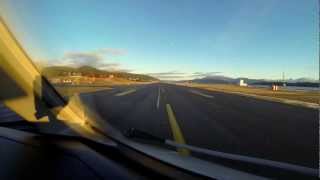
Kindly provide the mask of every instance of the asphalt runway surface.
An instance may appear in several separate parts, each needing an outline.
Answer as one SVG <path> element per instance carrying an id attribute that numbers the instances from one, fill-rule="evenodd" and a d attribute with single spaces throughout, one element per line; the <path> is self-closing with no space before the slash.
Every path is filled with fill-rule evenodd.
<path id="1" fill-rule="evenodd" d="M 85 94 L 85 96 L 89 96 L 94 103 L 94 108 L 100 116 L 116 128 L 123 132 L 130 128 L 134 128 L 142 130 L 159 137 L 179 141 L 175 135 L 176 131 L 183 137 L 184 143 L 200 147 L 218 151 L 262 158 L 272 160 L 290 163 L 314 168 L 318 168 L 318 154 L 319 150 L 318 145 L 319 141 L 318 132 L 318 110 L 274 102 L 255 99 L 253 98 L 220 92 L 216 92 L 181 86 L 170 84 L 159 83 L 144 85 L 115 87 L 114 89 Z M 169 117 L 168 111 L 171 111 L 173 117 Z M 175 122 L 180 128 L 173 127 Z"/>

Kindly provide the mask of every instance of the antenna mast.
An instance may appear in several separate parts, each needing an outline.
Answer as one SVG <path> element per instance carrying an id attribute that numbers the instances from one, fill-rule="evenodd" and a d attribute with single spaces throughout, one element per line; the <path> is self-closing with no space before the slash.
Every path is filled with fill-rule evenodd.
<path id="1" fill-rule="evenodd" d="M 284 88 L 286 86 L 285 79 L 285 74 L 286 73 L 282 72 L 282 81 Z"/>

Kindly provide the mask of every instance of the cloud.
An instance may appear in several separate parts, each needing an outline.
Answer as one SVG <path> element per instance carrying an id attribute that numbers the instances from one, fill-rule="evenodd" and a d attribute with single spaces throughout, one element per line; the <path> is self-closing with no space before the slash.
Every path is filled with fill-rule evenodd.
<path id="1" fill-rule="evenodd" d="M 121 65 L 120 63 L 116 63 L 111 59 L 115 56 L 121 56 L 126 54 L 126 51 L 125 51 L 121 49 L 107 48 L 103 48 L 105 49 L 99 49 L 94 51 L 82 52 L 72 51 L 64 53 L 62 57 L 59 59 L 53 61 L 52 60 L 50 65 L 61 66 L 68 66 L 75 67 L 86 66 L 90 66 L 101 69 L 113 71 L 116 71 L 121 69 Z"/>
<path id="2" fill-rule="evenodd" d="M 184 79 L 187 77 L 185 76 L 172 75 L 168 75 L 166 76 L 159 76 L 156 78 L 163 80 L 177 80 Z"/>
<path id="3" fill-rule="evenodd" d="M 177 71 L 167 71 L 167 72 L 149 73 L 146 74 L 157 78 L 163 80 L 185 80 L 190 79 L 201 78 L 209 76 L 211 76 L 222 73 L 223 72 L 200 72 L 188 73 Z"/>
<path id="4" fill-rule="evenodd" d="M 94 52 L 101 54 L 106 54 L 114 56 L 120 56 L 125 55 L 127 54 L 126 50 L 122 49 L 110 48 L 102 48 L 104 49 L 100 49 Z"/>
<path id="5" fill-rule="evenodd" d="M 74 65 L 75 66 L 91 65 L 96 67 L 97 66 L 102 63 L 103 59 L 101 55 L 96 53 L 80 52 L 69 52 L 65 53 L 62 59 L 65 63 Z"/>
<path id="6" fill-rule="evenodd" d="M 170 79 L 177 79 L 184 78 L 186 74 L 186 73 L 175 71 L 168 71 L 166 72 L 150 73 L 147 74 L 147 75 L 158 78 L 159 79 L 167 80 Z"/>
<path id="7" fill-rule="evenodd" d="M 216 74 L 220 74 L 223 72 L 195 72 L 191 75 L 190 76 L 190 77 L 197 78 L 201 78 L 209 76 L 218 75 Z"/>
<path id="8" fill-rule="evenodd" d="M 175 71 L 167 71 L 169 72 L 164 72 L 152 73 L 148 73 L 148 75 L 161 76 L 176 75 L 182 75 L 186 74 L 181 72 Z"/>

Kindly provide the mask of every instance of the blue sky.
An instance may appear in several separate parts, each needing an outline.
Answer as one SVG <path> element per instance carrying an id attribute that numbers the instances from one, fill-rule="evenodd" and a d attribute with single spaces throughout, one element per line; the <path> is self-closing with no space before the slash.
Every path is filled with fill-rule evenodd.
<path id="1" fill-rule="evenodd" d="M 274 79 L 281 78 L 282 72 L 289 78 L 307 77 L 315 79 L 319 79 L 318 42 L 318 5 L 316 0 L 230 0 L 226 1 L 214 0 L 117 0 L 112 1 L 100 0 L 85 0 L 51 1 L 35 0 L 29 1 L 5 0 L 0 2 L 0 13 L 23 46 L 33 59 L 56 65 L 70 65 L 77 66 L 87 64 L 106 69 L 128 71 L 136 73 L 149 73 L 164 79 L 185 79 L 216 74 L 234 77 L 265 78 Z"/>

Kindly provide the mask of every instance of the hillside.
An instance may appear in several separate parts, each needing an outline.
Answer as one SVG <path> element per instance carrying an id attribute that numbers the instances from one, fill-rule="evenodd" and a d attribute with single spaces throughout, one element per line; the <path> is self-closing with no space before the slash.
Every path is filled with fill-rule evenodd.
<path id="1" fill-rule="evenodd" d="M 228 77 L 222 76 L 208 76 L 206 77 L 192 80 L 192 82 L 196 83 L 211 84 L 232 84 L 234 81 L 234 79 Z"/>
<path id="2" fill-rule="evenodd" d="M 158 81 L 159 80 L 155 78 L 147 75 L 140 74 L 136 74 L 124 72 L 114 72 L 102 70 L 89 66 L 84 66 L 77 68 L 70 67 L 66 66 L 49 66 L 51 67 L 47 67 L 42 70 L 42 74 L 46 77 L 50 78 L 61 77 L 77 74 L 76 75 L 82 74 L 80 75 L 83 76 L 93 77 L 100 78 L 104 78 L 112 76 L 115 78 L 120 79 L 132 80 L 142 82 Z"/>
<path id="3" fill-rule="evenodd" d="M 235 84 L 239 83 L 240 79 L 244 80 L 246 83 L 251 84 L 262 82 L 265 82 L 265 80 L 254 79 L 244 78 L 232 78 L 224 76 L 208 76 L 206 77 L 192 80 L 192 82 L 196 83 L 213 84 Z"/>
<path id="4" fill-rule="evenodd" d="M 235 84 L 239 83 L 240 79 L 245 80 L 243 81 L 247 83 L 250 85 L 264 85 L 281 84 L 284 82 L 281 80 L 272 80 L 260 79 L 240 78 L 232 78 L 224 76 L 207 76 L 207 77 L 196 79 L 187 82 L 206 84 Z M 311 80 L 306 78 L 300 78 L 296 79 L 290 79 L 285 81 L 288 87 L 289 86 L 295 86 L 314 87 L 319 87 L 319 82 L 315 80 Z"/>

